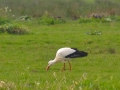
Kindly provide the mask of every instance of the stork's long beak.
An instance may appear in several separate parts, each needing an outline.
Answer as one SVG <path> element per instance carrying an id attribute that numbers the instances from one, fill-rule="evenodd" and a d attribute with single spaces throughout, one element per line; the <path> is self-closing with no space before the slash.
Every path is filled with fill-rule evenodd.
<path id="1" fill-rule="evenodd" d="M 51 67 L 49 66 L 47 66 L 46 69 L 46 71 Z"/>

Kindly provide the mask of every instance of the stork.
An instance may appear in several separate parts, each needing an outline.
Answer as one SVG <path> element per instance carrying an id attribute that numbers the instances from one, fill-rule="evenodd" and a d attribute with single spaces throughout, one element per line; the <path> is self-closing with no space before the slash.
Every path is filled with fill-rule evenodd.
<path id="1" fill-rule="evenodd" d="M 64 64 L 62 71 L 65 70 L 65 62 L 68 61 L 70 69 L 71 72 L 71 65 L 69 61 L 70 60 L 73 58 L 75 58 L 84 57 L 88 55 L 88 53 L 83 51 L 79 51 L 79 50 L 75 48 L 66 47 L 64 48 L 60 48 L 57 52 L 55 57 L 54 60 L 50 60 L 48 63 L 48 66 L 46 68 L 47 71 L 50 67 L 52 65 L 58 62 L 63 62 Z"/>

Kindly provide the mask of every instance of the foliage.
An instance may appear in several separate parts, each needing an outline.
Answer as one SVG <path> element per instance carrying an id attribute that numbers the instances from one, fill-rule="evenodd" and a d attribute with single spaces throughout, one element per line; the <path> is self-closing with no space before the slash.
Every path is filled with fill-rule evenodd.
<path id="1" fill-rule="evenodd" d="M 54 25 L 54 18 L 43 15 L 39 20 L 39 24 L 52 25 Z"/>
<path id="2" fill-rule="evenodd" d="M 0 25 L 6 24 L 11 22 L 10 19 L 6 18 L 0 18 Z"/>
<path id="3" fill-rule="evenodd" d="M 80 23 L 89 23 L 93 21 L 92 18 L 82 17 L 80 17 L 79 22 Z"/>
<path id="4" fill-rule="evenodd" d="M 120 5 L 119 1 L 115 0 L 114 1 L 112 0 L 48 0 L 50 1 L 46 0 L 40 0 L 32 1 L 34 0 L 29 0 L 29 3 L 28 0 L 20 0 L 22 1 L 17 0 L 16 2 L 13 0 L 1 0 L 0 6 L 3 7 L 5 7 L 7 8 L 7 11 L 11 11 L 10 12 L 6 14 L 10 14 L 7 16 L 14 15 L 16 17 L 20 16 L 29 15 L 34 17 L 38 17 L 43 16 L 45 11 L 47 10 L 50 14 L 51 12 L 52 17 L 58 17 L 60 16 L 66 18 L 72 18 L 76 16 L 79 17 L 79 16 L 83 16 L 88 15 L 92 13 L 106 13 L 104 14 L 108 13 L 108 15 L 120 15 L 119 9 L 120 11 Z M 2 13 L 5 17 L 6 13 L 5 14 Z M 8 9 L 6 6 L 10 7 Z"/>
<path id="5" fill-rule="evenodd" d="M 87 32 L 88 35 L 101 35 L 103 33 L 100 31 L 90 31 L 92 32 Z"/>
<path id="6" fill-rule="evenodd" d="M 14 83 L 12 82 L 10 82 L 0 81 L 0 90 L 15 90 L 16 87 Z"/>
<path id="7" fill-rule="evenodd" d="M 119 22 L 120 22 L 120 16 L 118 15 L 114 15 L 116 16 L 110 16 L 107 18 L 112 20 L 110 21 Z"/>
<path id="8" fill-rule="evenodd" d="M 116 21 L 119 21 L 120 23 L 120 16 L 116 16 Z"/>
<path id="9" fill-rule="evenodd" d="M 31 20 L 31 17 L 27 15 L 23 16 L 21 16 L 20 15 L 19 20 L 24 21 L 24 20 L 27 21 Z"/>
<path id="10" fill-rule="evenodd" d="M 41 16 L 38 22 L 39 24 L 50 25 L 58 24 L 65 23 L 65 22 L 66 21 L 61 18 L 54 18 L 49 15 L 47 11 L 44 16 L 43 14 L 42 18 Z"/>
<path id="11" fill-rule="evenodd" d="M 114 21 L 119 21 L 119 18 L 115 18 L 115 17 L 114 15 L 114 19 L 110 17 L 106 17 L 98 18 L 90 17 L 92 18 L 84 17 L 80 17 L 79 22 L 80 23 L 86 23 L 97 22 L 106 23 Z"/>
<path id="12" fill-rule="evenodd" d="M 10 14 L 12 10 L 8 7 L 5 6 L 4 8 L 0 8 L 0 17 L 3 18 L 9 18 L 10 16 Z"/>
<path id="13" fill-rule="evenodd" d="M 2 33 L 6 32 L 10 34 L 19 34 L 20 35 L 29 33 L 28 32 L 28 30 L 24 27 L 22 27 L 16 24 L 5 24 L 1 26 L 0 27 L 0 32 Z"/>

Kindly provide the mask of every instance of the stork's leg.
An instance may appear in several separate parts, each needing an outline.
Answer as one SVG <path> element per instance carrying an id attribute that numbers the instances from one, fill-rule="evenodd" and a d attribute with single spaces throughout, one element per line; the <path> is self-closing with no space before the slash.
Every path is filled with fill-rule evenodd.
<path id="1" fill-rule="evenodd" d="M 62 70 L 63 72 L 65 69 L 65 62 Z"/>
<path id="2" fill-rule="evenodd" d="M 69 61 L 68 61 L 70 69 L 71 72 L 71 65 Z"/>

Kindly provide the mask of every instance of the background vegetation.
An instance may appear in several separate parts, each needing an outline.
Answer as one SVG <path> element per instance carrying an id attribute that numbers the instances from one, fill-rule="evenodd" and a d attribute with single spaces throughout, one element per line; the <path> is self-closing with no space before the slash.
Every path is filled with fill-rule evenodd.
<path id="1" fill-rule="evenodd" d="M 74 0 L 15 0 L 0 0 L 0 90 L 120 90 L 120 70 L 119 66 L 120 64 L 120 34 L 120 21 L 119 10 L 120 4 L 119 0 Z M 58 63 L 52 66 L 49 71 L 45 70 L 49 60 L 54 59 L 56 51 L 62 47 L 74 47 L 89 53 L 88 57 L 71 60 L 72 67 L 72 71 L 69 71 L 69 68 L 66 62 L 66 69 L 63 73 L 61 70 L 63 63 Z"/>
<path id="2" fill-rule="evenodd" d="M 101 13 L 107 15 L 113 15 L 118 14 L 116 15 L 120 14 L 119 9 L 120 11 L 120 4 L 119 0 L 8 0 L 10 1 L 6 0 L 0 0 L 0 8 L 3 8 L 8 7 L 11 11 L 11 15 L 18 16 L 22 16 L 26 15 L 34 17 L 39 17 L 43 15 L 47 11 L 50 15 L 54 17 L 71 18 L 79 18 L 77 17 L 82 16 L 91 15 L 93 13 Z"/>

